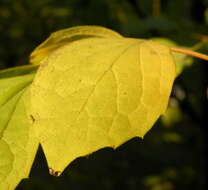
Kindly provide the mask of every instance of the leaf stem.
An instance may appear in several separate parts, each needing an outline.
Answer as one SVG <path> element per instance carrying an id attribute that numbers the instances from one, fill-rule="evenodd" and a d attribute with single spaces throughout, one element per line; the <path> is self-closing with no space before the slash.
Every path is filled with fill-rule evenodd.
<path id="1" fill-rule="evenodd" d="M 180 48 L 173 47 L 169 49 L 171 49 L 171 51 L 184 54 L 195 57 L 201 59 L 208 61 L 208 55 L 207 55 L 193 51 L 188 49 Z"/>

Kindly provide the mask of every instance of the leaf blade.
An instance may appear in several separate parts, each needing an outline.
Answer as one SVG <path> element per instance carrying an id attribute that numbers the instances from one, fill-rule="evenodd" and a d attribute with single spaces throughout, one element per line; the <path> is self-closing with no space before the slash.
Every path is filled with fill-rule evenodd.
<path id="1" fill-rule="evenodd" d="M 31 54 L 30 58 L 30 62 L 33 64 L 40 64 L 41 61 L 51 53 L 60 47 L 78 40 L 80 40 L 93 37 L 108 38 L 121 38 L 123 37 L 119 34 L 109 29 L 99 26 L 75 26 L 77 27 L 73 27 L 66 29 L 60 30 L 51 34 L 47 40 L 46 40 L 37 47 Z"/>
<path id="2" fill-rule="evenodd" d="M 28 118 L 27 112 L 29 104 L 29 96 L 28 92 L 27 87 L 31 82 L 34 76 L 29 75 L 29 77 L 22 76 L 21 80 L 18 80 L 17 85 L 18 82 L 24 84 L 18 90 L 14 90 L 15 86 L 9 85 L 7 90 L 15 92 L 10 96 L 4 102 L 0 107 L 0 172 L 0 189 L 13 190 L 22 179 L 28 177 L 29 172 L 37 150 L 38 144 L 37 139 L 33 138 L 33 131 L 32 124 Z M 0 89 L 2 89 L 6 83 L 10 84 L 12 77 L 0 79 Z M 0 94 L 0 100 L 4 99 L 5 93 Z M 17 77 L 13 77 L 13 83 Z M 1 83 L 3 79 L 4 83 Z"/>
<path id="3" fill-rule="evenodd" d="M 175 66 L 169 48 L 156 43 L 133 39 L 106 39 L 92 38 L 75 42 L 56 51 L 41 65 L 33 84 L 31 88 L 32 100 L 32 113 L 36 120 L 35 124 L 36 131 L 47 158 L 48 164 L 52 170 L 60 172 L 72 161 L 78 157 L 87 155 L 99 149 L 107 146 L 116 147 L 128 140 L 136 136 L 143 137 L 166 108 L 172 85 L 175 75 Z M 156 106 L 151 104 L 159 100 L 159 104 Z M 137 100 L 142 97 L 142 103 Z M 144 79 L 145 86 L 141 83 Z M 139 50 L 141 54 L 138 55 Z"/>

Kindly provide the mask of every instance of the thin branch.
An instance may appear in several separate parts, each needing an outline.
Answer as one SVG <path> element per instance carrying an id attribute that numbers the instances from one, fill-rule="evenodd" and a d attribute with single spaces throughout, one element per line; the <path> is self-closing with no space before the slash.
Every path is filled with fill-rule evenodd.
<path id="1" fill-rule="evenodd" d="M 171 47 L 173 48 L 169 48 L 174 52 L 180 53 L 195 57 L 201 59 L 208 61 L 208 55 L 207 55 L 193 51 L 188 49 L 179 48 Z"/>
<path id="2" fill-rule="evenodd" d="M 153 0 L 152 6 L 153 6 L 152 10 L 153 8 L 152 13 L 153 17 L 157 17 L 160 16 L 161 2 L 160 0 Z"/>

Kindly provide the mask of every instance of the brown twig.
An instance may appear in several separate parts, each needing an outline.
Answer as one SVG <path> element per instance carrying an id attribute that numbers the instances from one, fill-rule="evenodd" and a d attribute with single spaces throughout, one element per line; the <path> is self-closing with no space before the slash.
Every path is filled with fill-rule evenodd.
<path id="1" fill-rule="evenodd" d="M 152 13 L 153 17 L 157 17 L 161 15 L 160 14 L 161 9 L 160 11 L 161 7 L 161 1 L 159 0 L 153 0 L 153 5 L 152 3 L 153 7 L 152 10 L 153 8 Z"/>
<path id="2" fill-rule="evenodd" d="M 195 57 L 201 59 L 208 61 L 208 55 L 207 55 L 193 51 L 188 49 L 178 48 L 173 47 L 169 49 L 171 49 L 171 51 L 184 54 Z"/>

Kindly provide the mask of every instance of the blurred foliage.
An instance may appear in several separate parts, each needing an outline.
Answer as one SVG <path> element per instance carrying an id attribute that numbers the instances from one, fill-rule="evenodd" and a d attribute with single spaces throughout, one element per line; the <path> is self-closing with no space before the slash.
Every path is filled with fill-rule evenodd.
<path id="1" fill-rule="evenodd" d="M 70 189 L 83 190 L 89 189 L 110 190 L 116 189 L 127 190 L 182 190 L 186 189 L 193 190 L 203 190 L 207 188 L 206 180 L 207 158 L 205 154 L 208 150 L 206 146 L 208 137 L 207 120 L 208 106 L 207 100 L 208 84 L 207 74 L 208 70 L 208 64 L 204 61 L 193 59 L 193 63 L 184 69 L 182 73 L 177 77 L 168 109 L 165 116 L 161 118 L 143 140 L 135 138 L 115 150 L 106 148 L 95 153 L 86 158 L 80 158 L 74 161 L 65 171 L 61 177 L 57 178 L 49 176 L 44 156 L 40 148 L 31 173 L 31 178 L 22 181 L 17 190 L 27 189 L 34 190 L 66 190 Z M 208 52 L 208 0 L 176 0 L 172 1 L 158 0 L 66 0 L 59 1 L 53 0 L 20 0 L 16 1 L 8 0 L 0 0 L 0 69 L 27 64 L 30 52 L 54 31 L 76 25 L 101 25 L 115 30 L 126 36 L 141 38 L 164 38 L 174 41 L 174 43 L 206 53 Z M 159 6 L 158 10 L 152 9 Z M 156 2 L 158 6 L 153 6 Z"/>

